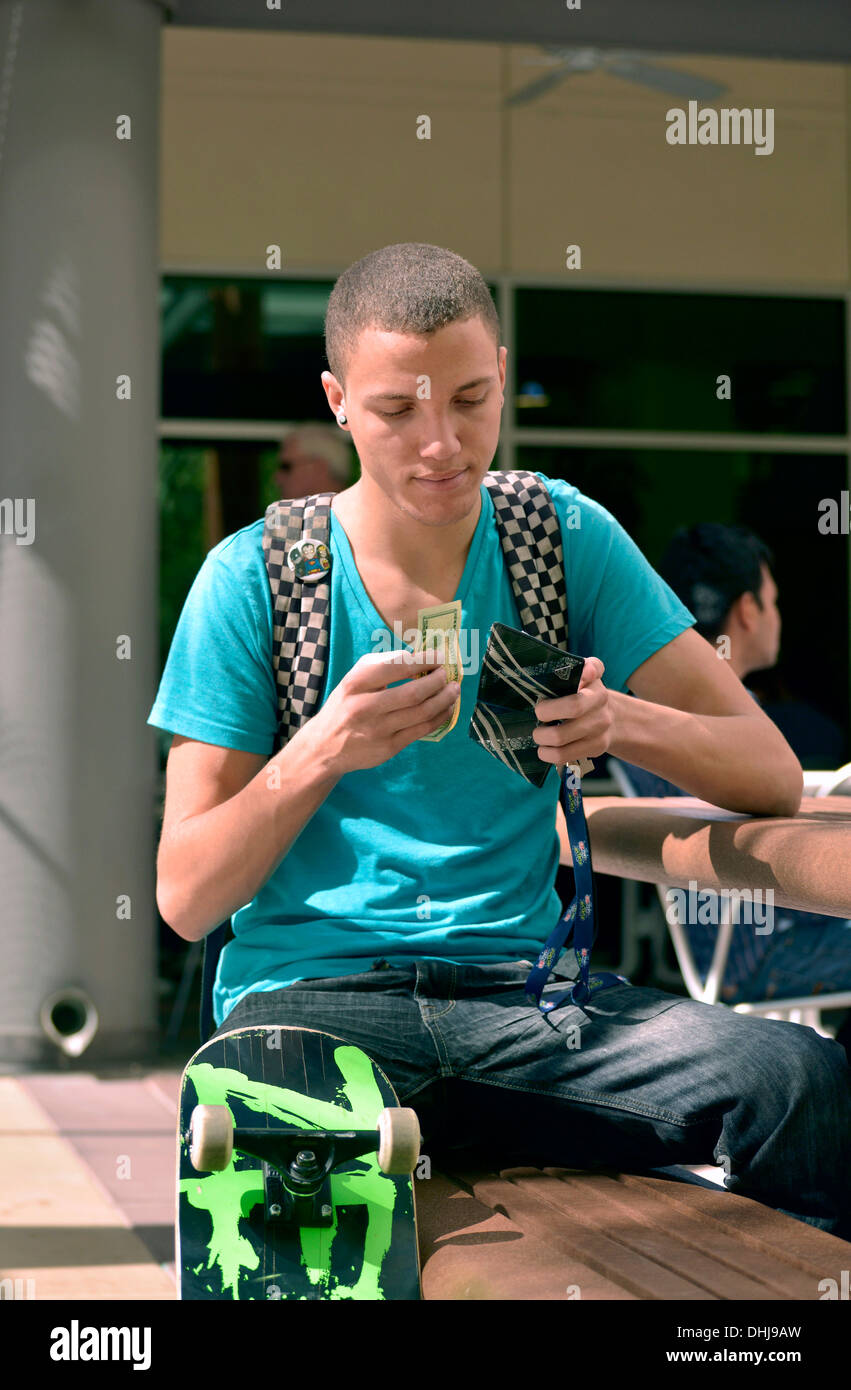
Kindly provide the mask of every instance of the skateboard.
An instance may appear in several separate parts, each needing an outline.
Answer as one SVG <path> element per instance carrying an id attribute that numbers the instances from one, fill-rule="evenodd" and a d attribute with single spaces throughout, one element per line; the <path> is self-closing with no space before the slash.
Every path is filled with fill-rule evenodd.
<path id="1" fill-rule="evenodd" d="M 178 1122 L 176 1269 L 181 1300 L 233 1300 L 420 1299 L 420 1274 L 412 1175 L 419 1157 L 420 1133 L 415 1111 L 401 1107 L 386 1075 L 358 1048 L 326 1033 L 301 1028 L 254 1026 L 209 1039 L 188 1062 L 182 1078 Z"/>

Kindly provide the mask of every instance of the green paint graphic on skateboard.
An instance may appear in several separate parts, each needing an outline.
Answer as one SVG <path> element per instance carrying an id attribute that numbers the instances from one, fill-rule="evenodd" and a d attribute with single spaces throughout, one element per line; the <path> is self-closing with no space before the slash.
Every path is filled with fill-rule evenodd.
<path id="1" fill-rule="evenodd" d="M 261 1027 L 240 1029 L 207 1042 L 188 1063 L 183 1076 L 178 1124 L 177 1267 L 181 1299 L 419 1299 L 419 1265 L 411 1172 L 384 1172 L 379 1165 L 377 1119 L 384 1112 L 382 1124 L 406 1118 L 385 1075 L 360 1049 L 327 1034 L 305 1029 Z M 284 1133 L 290 1141 L 289 1160 L 309 1148 L 322 1166 L 336 1135 L 336 1161 L 319 1196 L 312 1199 L 323 1218 L 281 1216 L 274 1190 L 267 1194 L 262 1157 L 274 1164 L 270 1182 L 283 1180 L 288 1193 L 299 1189 L 277 1143 Z M 190 1141 L 201 1129 L 200 1111 L 191 1130 L 193 1111 L 198 1107 L 227 1107 L 212 1116 L 225 1127 L 229 1144 L 231 1122 L 236 1128 L 232 1155 L 225 1149 L 215 1171 L 197 1171 L 190 1158 Z M 372 1150 L 358 1152 L 364 1131 Z M 273 1160 L 266 1147 L 270 1141 L 277 1145 Z M 346 1142 L 354 1156 L 341 1154 Z M 306 1199 L 297 1202 L 303 1214 Z"/>

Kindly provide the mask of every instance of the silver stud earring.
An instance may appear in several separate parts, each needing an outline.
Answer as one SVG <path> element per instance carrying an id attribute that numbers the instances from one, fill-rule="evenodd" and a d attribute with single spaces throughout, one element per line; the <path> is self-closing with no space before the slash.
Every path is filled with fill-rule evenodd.
<path id="1" fill-rule="evenodd" d="M 347 424 L 347 418 L 344 412 L 341 410 L 337 416 L 337 421 L 340 426 Z"/>

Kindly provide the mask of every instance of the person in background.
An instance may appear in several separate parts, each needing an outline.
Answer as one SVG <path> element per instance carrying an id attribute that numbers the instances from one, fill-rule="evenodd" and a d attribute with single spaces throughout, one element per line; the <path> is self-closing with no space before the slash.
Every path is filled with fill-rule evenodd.
<path id="1" fill-rule="evenodd" d="M 759 671 L 757 679 L 751 681 L 751 692 L 793 748 L 804 768 L 835 768 L 849 759 L 848 732 L 822 711 L 792 695 L 777 667 L 781 628 L 777 587 L 773 576 L 774 558 L 766 544 L 745 526 L 701 523 L 676 532 L 657 570 L 680 596 L 688 592 L 698 631 L 715 645 L 720 636 L 728 637 L 727 660 L 740 679 Z"/>
<path id="2" fill-rule="evenodd" d="M 299 498 L 322 492 L 338 492 L 347 488 L 352 480 L 352 453 L 346 437 L 336 425 L 307 423 L 290 430 L 281 442 L 278 458 L 278 466 L 273 475 L 273 482 L 279 498 Z"/>
<path id="3" fill-rule="evenodd" d="M 754 671 L 767 671 L 777 664 L 782 626 L 771 551 L 758 536 L 743 526 L 704 522 L 676 532 L 656 569 L 697 618 L 696 630 L 712 644 L 741 680 Z M 752 924 L 740 923 L 734 928 L 720 998 L 723 1003 L 824 994 L 851 989 L 851 921 L 781 907 L 774 912 L 774 932 L 757 935 Z M 793 734 L 806 738 L 811 763 L 814 749 L 823 747 L 828 756 L 821 766 L 831 766 L 836 753 L 838 763 L 847 747 L 844 732 L 822 713 L 801 704 L 813 717 L 800 719 L 796 730 L 782 730 L 799 759 L 803 751 Z M 689 795 L 684 790 L 641 768 L 621 762 L 638 795 L 652 797 Z M 715 929 L 711 924 L 688 923 L 687 932 L 699 974 L 705 980 L 713 956 Z M 837 1037 L 851 1058 L 851 1012 L 845 1018 Z"/>

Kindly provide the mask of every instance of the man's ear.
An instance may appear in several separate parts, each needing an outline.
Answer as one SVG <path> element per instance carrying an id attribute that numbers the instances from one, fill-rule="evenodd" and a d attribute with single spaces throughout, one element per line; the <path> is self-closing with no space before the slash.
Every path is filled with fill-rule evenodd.
<path id="1" fill-rule="evenodd" d="M 756 598 L 752 592 L 746 591 L 735 600 L 727 616 L 728 625 L 731 616 L 735 616 L 741 626 L 747 631 L 753 630 L 758 624 L 760 611 Z M 728 626 L 725 630 L 730 630 Z"/>
<path id="2" fill-rule="evenodd" d="M 336 417 L 340 410 L 344 399 L 344 390 L 333 374 L 326 370 L 321 373 L 321 380 L 332 414 Z"/>
<path id="3" fill-rule="evenodd" d="M 499 372 L 500 390 L 504 392 L 507 355 L 507 348 L 504 346 L 500 346 L 498 352 L 498 366 Z"/>

